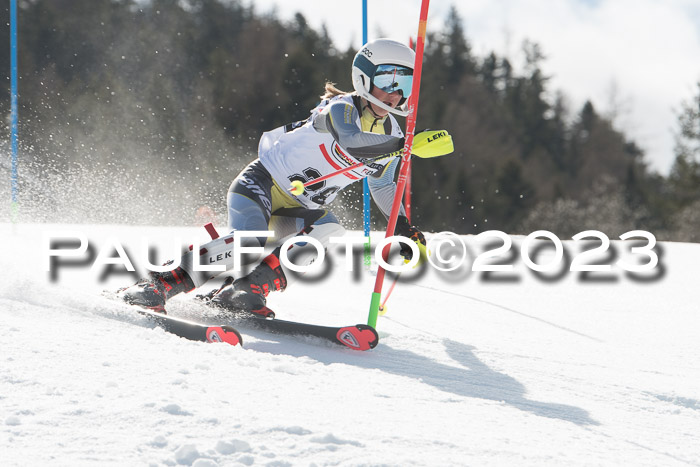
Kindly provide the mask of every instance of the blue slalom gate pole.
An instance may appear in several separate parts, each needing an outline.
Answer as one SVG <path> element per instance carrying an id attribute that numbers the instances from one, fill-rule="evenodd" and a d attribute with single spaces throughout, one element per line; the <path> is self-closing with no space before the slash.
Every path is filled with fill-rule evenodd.
<path id="1" fill-rule="evenodd" d="M 17 163 L 18 141 L 18 130 L 17 87 L 17 0 L 10 0 L 10 32 L 11 78 L 11 220 L 13 224 L 17 221 L 18 208 L 18 176 Z"/>
<path id="2" fill-rule="evenodd" d="M 370 220 L 371 216 L 370 209 L 370 195 L 368 181 L 366 177 L 363 181 L 363 220 L 365 241 L 364 254 L 364 264 L 367 270 L 371 265 L 371 261 L 370 234 Z M 363 16 L 363 24 L 362 28 L 363 34 L 363 44 L 368 43 L 367 4 L 367 0 L 362 0 Z"/>

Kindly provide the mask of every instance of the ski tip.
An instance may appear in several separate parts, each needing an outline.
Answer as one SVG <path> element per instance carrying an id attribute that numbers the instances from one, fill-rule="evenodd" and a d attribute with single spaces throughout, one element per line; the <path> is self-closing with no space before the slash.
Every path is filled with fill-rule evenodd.
<path id="1" fill-rule="evenodd" d="M 379 338 L 378 334 L 373 327 L 365 324 L 358 324 L 358 325 L 340 328 L 337 334 L 337 338 L 339 342 L 354 350 L 361 350 L 361 351 L 373 349 L 377 346 Z"/>
<path id="2" fill-rule="evenodd" d="M 224 342 L 234 346 L 243 344 L 243 340 L 241 334 L 234 328 L 227 325 L 221 326 L 212 326 L 207 329 L 206 336 L 208 342 Z"/>

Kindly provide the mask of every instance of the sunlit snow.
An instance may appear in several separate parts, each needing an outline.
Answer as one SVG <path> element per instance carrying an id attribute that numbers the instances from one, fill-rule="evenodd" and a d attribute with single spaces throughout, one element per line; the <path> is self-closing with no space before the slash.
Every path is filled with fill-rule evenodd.
<path id="1" fill-rule="evenodd" d="M 660 243 L 659 264 L 651 274 L 633 276 L 614 266 L 610 272 L 583 274 L 563 270 L 537 275 L 525 266 L 519 254 L 505 254 L 500 261 L 515 264 L 515 271 L 489 274 L 472 272 L 467 267 L 451 273 L 404 274 L 387 304 L 388 313 L 378 319 L 379 346 L 371 351 L 357 352 L 315 340 L 273 335 L 242 328 L 244 347 L 186 341 L 152 326 L 132 309 L 102 293 L 134 282 L 119 266 L 101 282 L 104 268 L 91 269 L 91 259 L 79 258 L 74 266 L 54 265 L 55 281 L 45 270 L 47 232 L 84 231 L 91 243 L 91 254 L 97 254 L 109 236 L 119 240 L 137 258 L 141 237 L 207 240 L 204 230 L 93 225 L 3 225 L 0 259 L 0 459 L 1 465 L 403 465 L 699 465 L 700 459 L 700 321 L 697 287 L 700 244 Z M 366 322 L 375 276 L 360 265 L 353 274 L 339 260 L 319 278 L 296 284 L 268 301 L 279 318 L 322 324 L 346 325 Z M 169 313 L 193 318 L 208 312 L 191 294 L 171 300 Z M 608 264 L 629 256 L 627 243 L 614 240 L 612 250 L 596 260 Z M 464 236 L 471 255 L 484 249 L 474 236 Z M 563 242 L 571 258 L 581 247 L 570 240 Z M 514 250 L 524 237 L 514 237 Z"/>

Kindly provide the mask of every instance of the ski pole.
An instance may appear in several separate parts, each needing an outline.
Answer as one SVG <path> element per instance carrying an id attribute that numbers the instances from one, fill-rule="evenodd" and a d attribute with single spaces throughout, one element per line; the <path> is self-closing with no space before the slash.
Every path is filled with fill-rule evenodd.
<path id="1" fill-rule="evenodd" d="M 339 169 L 331 173 L 303 182 L 300 180 L 293 181 L 289 190 L 293 195 L 299 195 L 303 193 L 305 188 L 338 175 L 345 174 L 348 172 L 366 165 L 370 162 L 378 161 L 394 157 L 402 157 L 403 161 L 407 162 L 409 166 L 407 170 L 410 172 L 410 160 L 411 152 L 406 152 L 407 146 L 404 140 L 404 148 L 399 150 L 367 160 L 361 161 L 344 168 Z M 445 130 L 437 132 L 431 131 L 427 138 L 423 138 L 415 145 L 411 144 L 409 150 L 418 149 L 418 144 L 423 152 L 428 144 L 429 146 L 428 151 L 416 156 L 423 158 L 431 158 L 443 156 L 453 152 L 454 148 L 451 137 Z M 323 144 L 319 146 L 322 152 L 327 152 Z M 416 128 L 412 128 L 411 138 L 413 138 Z M 353 179 L 357 178 L 347 175 Z"/>
<path id="2" fill-rule="evenodd" d="M 289 190 L 292 194 L 297 195 L 302 194 L 305 188 L 309 186 L 334 177 L 348 172 L 366 165 L 368 161 L 360 162 L 320 177 L 312 179 L 306 182 L 302 182 L 298 180 L 292 182 Z M 371 160 L 374 161 L 381 160 L 392 157 L 398 157 L 399 151 L 397 151 Z"/>
<path id="3" fill-rule="evenodd" d="M 429 0 L 422 0 L 417 38 L 416 54 L 411 95 L 408 103 L 409 111 L 406 126 L 406 138 L 396 190 L 385 236 L 387 238 L 393 235 L 396 225 L 405 187 L 407 182 L 407 174 L 409 166 L 406 162 L 410 157 L 414 136 L 421 77 L 424 46 L 425 40 Z M 372 295 L 368 320 L 368 325 L 375 327 L 379 310 L 382 286 L 386 271 L 380 266 L 378 270 Z M 385 263 L 389 257 L 390 245 L 387 244 L 383 249 L 382 253 Z"/>

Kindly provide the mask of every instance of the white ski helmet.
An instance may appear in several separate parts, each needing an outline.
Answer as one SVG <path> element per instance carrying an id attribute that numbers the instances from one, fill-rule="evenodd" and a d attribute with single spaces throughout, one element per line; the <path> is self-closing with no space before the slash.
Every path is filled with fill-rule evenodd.
<path id="1" fill-rule="evenodd" d="M 355 56 L 352 67 L 352 76 L 353 86 L 358 95 L 367 100 L 376 106 L 398 115 L 407 116 L 408 112 L 405 107 L 406 100 L 411 94 L 415 56 L 415 52 L 407 46 L 399 42 L 388 39 L 376 39 L 364 45 Z M 371 94 L 374 85 L 386 92 L 402 91 L 403 96 L 396 109 L 385 104 Z"/>

